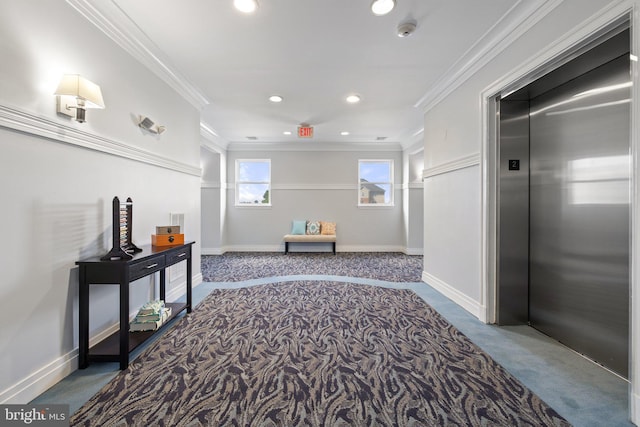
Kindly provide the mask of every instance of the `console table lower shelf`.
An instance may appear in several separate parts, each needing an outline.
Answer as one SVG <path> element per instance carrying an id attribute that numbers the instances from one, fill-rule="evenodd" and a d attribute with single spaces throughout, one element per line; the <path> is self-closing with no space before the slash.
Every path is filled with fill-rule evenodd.
<path id="1" fill-rule="evenodd" d="M 120 332 L 118 331 L 89 348 L 88 361 L 101 362 L 120 362 L 119 348 L 120 342 Z M 155 334 L 163 329 L 181 312 L 187 308 L 187 303 L 165 303 L 165 306 L 172 308 L 172 314 L 157 330 L 140 331 L 128 332 L 128 352 L 130 353 L 149 339 Z"/>
<path id="2" fill-rule="evenodd" d="M 129 353 L 166 326 L 168 322 L 184 310 L 189 314 L 192 310 L 192 246 L 195 242 L 163 247 L 146 245 L 142 247 L 142 251 L 133 255 L 131 260 L 101 260 L 99 256 L 76 262 L 79 267 L 79 369 L 85 369 L 91 361 L 99 362 L 115 361 L 120 363 L 120 369 L 127 369 L 129 362 Z M 172 311 L 171 315 L 158 330 L 130 332 L 129 308 L 129 287 L 132 282 L 159 272 L 159 296 Z M 116 285 L 119 290 L 119 327 L 118 331 L 89 348 L 89 293 L 92 285 Z M 183 261 L 186 261 L 186 302 L 166 302 L 166 268 Z"/>

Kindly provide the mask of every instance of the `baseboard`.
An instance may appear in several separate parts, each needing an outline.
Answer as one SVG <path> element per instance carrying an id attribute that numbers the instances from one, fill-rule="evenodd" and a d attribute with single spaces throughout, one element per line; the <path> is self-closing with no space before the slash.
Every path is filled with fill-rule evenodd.
<path id="1" fill-rule="evenodd" d="M 222 253 L 231 252 L 284 252 L 284 243 L 276 245 L 229 245 L 222 248 Z"/>
<path id="2" fill-rule="evenodd" d="M 401 253 L 405 251 L 405 247 L 397 245 L 341 245 L 337 244 L 337 252 L 401 252 Z"/>
<path id="3" fill-rule="evenodd" d="M 397 252 L 404 253 L 408 255 L 423 255 L 423 248 L 407 248 L 403 246 L 395 245 L 342 245 L 338 244 L 336 248 L 336 252 Z M 284 244 L 278 245 L 230 245 L 223 248 L 201 248 L 201 255 L 221 255 L 227 252 L 284 252 Z M 291 252 L 298 251 L 306 251 L 301 248 L 296 248 Z"/>
<path id="4" fill-rule="evenodd" d="M 481 304 L 474 300 L 440 279 L 424 271 L 423 270 L 422 277 L 423 281 L 438 291 L 479 319 L 484 322 L 486 312 L 485 308 Z"/>
<path id="5" fill-rule="evenodd" d="M 26 377 L 6 390 L 0 392 L 0 404 L 26 404 L 30 402 L 38 396 L 63 379 L 77 369 L 77 365 L 78 349 L 76 348 L 71 351 L 56 359 Z"/>
<path id="6" fill-rule="evenodd" d="M 77 369 L 78 347 L 59 357 L 18 382 L 6 390 L 0 391 L 0 404 L 27 404 Z M 119 324 L 115 324 L 90 337 L 90 347 L 118 330 Z M 184 291 L 186 284 L 184 281 L 182 283 L 174 285 L 173 289 L 168 292 L 166 296 L 168 300 L 175 300 L 184 295 Z M 201 271 L 192 277 L 192 288 L 200 285 L 203 281 L 203 277 Z M 132 313 L 135 315 L 137 309 Z"/>
<path id="7" fill-rule="evenodd" d="M 414 256 L 420 256 L 424 254 L 423 248 L 405 248 L 403 251 L 404 254 Z"/>
<path id="8" fill-rule="evenodd" d="M 197 286 L 201 284 L 204 281 L 203 276 L 201 272 L 196 273 L 198 274 L 192 276 L 192 288 Z"/>
<path id="9" fill-rule="evenodd" d="M 201 255 L 222 255 L 225 251 L 221 248 L 206 248 L 202 247 L 201 250 Z"/>

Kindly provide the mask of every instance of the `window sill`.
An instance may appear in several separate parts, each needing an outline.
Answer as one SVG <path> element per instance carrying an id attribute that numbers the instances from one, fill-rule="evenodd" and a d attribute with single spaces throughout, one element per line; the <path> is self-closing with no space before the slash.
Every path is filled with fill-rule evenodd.
<path id="1" fill-rule="evenodd" d="M 270 204 L 234 204 L 234 207 L 244 209 L 268 209 L 272 208 L 272 205 Z"/>
<path id="2" fill-rule="evenodd" d="M 395 204 L 359 204 L 358 203 L 357 208 L 368 209 L 391 209 L 395 208 Z"/>

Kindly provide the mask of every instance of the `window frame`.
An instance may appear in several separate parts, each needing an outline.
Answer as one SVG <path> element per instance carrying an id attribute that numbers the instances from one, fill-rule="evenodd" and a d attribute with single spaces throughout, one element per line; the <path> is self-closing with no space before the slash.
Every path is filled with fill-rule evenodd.
<path id="1" fill-rule="evenodd" d="M 272 207 L 272 189 L 271 178 L 272 174 L 271 163 L 271 159 L 235 159 L 235 207 L 249 207 L 253 208 L 260 207 Z M 240 203 L 240 189 L 241 185 L 248 185 L 255 184 L 266 184 L 269 197 L 268 203 Z M 242 163 L 267 163 L 269 172 L 268 177 L 268 181 L 240 181 L 240 169 Z"/>
<path id="2" fill-rule="evenodd" d="M 395 199 L 394 195 L 395 191 L 394 178 L 394 159 L 358 159 L 358 178 L 357 197 L 358 207 L 390 207 L 395 206 Z M 376 185 L 380 184 L 389 186 L 390 198 L 388 203 L 363 203 L 361 195 L 362 189 L 362 182 L 361 171 L 362 165 L 369 163 L 385 163 L 389 165 L 389 181 L 367 181 L 369 184 Z"/>

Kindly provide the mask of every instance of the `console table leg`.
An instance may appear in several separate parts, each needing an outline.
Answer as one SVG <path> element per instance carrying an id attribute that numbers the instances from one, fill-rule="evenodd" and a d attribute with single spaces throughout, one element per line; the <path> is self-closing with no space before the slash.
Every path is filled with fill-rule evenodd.
<path id="1" fill-rule="evenodd" d="M 186 294 L 187 304 L 187 313 L 192 313 L 192 259 L 190 255 L 186 261 L 187 263 L 186 269 L 187 279 L 186 278 L 187 284 Z"/>
<path id="2" fill-rule="evenodd" d="M 128 367 L 129 357 L 129 281 L 128 274 L 124 274 L 128 276 L 122 280 L 120 284 L 120 319 L 119 342 L 119 349 L 120 369 L 123 370 Z"/>
<path id="3" fill-rule="evenodd" d="M 85 369 L 88 365 L 89 339 L 89 286 L 86 282 L 86 268 L 82 265 L 79 269 L 79 360 L 78 358 L 79 369 Z"/>
<path id="4" fill-rule="evenodd" d="M 166 271 L 163 267 L 163 269 L 159 271 L 160 279 L 159 291 L 160 293 L 160 300 L 167 302 L 166 301 Z"/>

